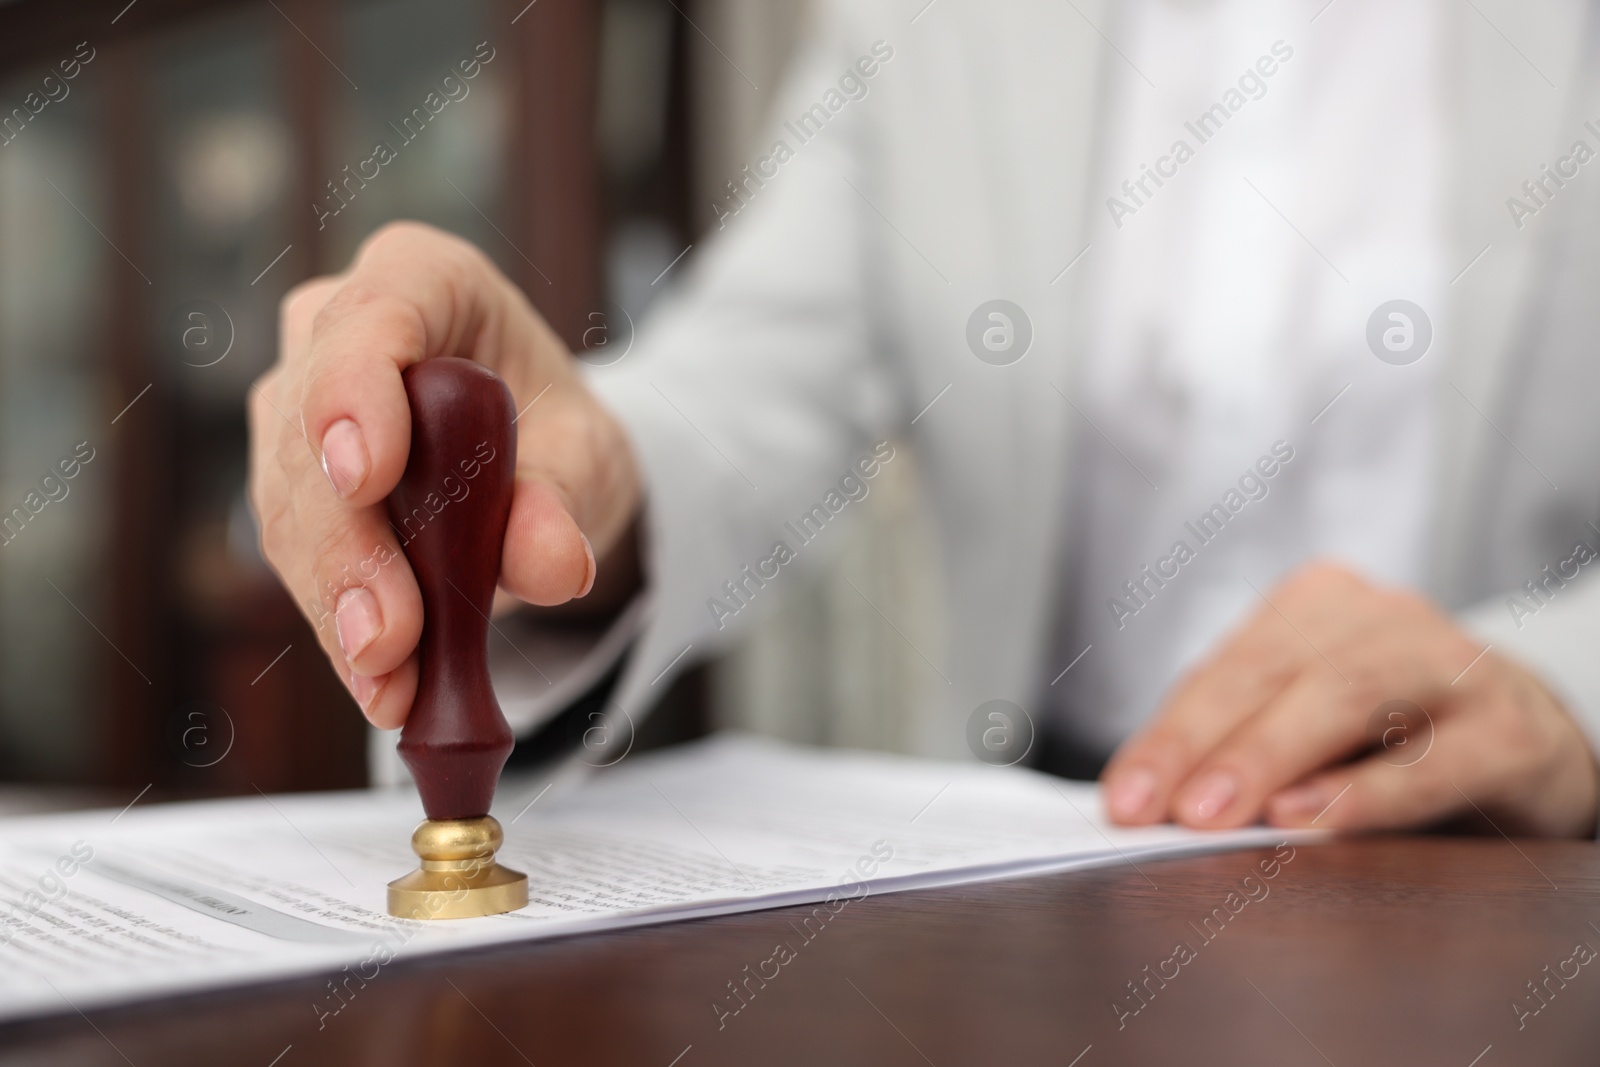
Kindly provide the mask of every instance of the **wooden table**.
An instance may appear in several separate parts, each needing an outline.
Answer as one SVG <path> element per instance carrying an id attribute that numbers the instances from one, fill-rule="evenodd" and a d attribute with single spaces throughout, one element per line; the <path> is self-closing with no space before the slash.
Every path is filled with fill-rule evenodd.
<path id="1" fill-rule="evenodd" d="M 487 1064 L 697 1066 L 712 1064 L 1050 1065 L 1096 1067 L 1113 1064 L 1504 1067 L 1508 1065 L 1600 1063 L 1600 961 L 1572 962 L 1579 941 L 1600 948 L 1600 848 L 1592 843 L 1389 837 L 1304 847 L 1268 882 L 1257 870 L 1268 849 L 943 890 L 881 896 L 850 904 L 807 942 L 796 930 L 811 909 L 787 909 L 389 965 L 319 1030 L 315 1008 L 328 992 L 322 978 L 0 1027 L 0 1064 L 221 1064 L 227 1067 Z M 716 1009 L 748 966 L 776 975 L 720 1027 Z M 764 965 L 781 939 L 798 948 L 788 963 Z M 1148 1001 L 1131 999 L 1126 982 L 1146 979 L 1149 964 Z M 1533 1000 L 1524 983 L 1543 979 L 1548 1002 Z M 1188 943 L 1193 958 L 1170 964 L 1178 941 Z M 1203 926 L 1216 908 L 1229 920 Z"/>

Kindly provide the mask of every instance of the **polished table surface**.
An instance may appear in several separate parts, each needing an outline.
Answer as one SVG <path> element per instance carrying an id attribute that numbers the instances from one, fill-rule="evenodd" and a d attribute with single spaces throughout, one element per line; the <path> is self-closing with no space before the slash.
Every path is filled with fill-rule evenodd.
<path id="1" fill-rule="evenodd" d="M 798 930 L 810 908 L 792 908 L 390 964 L 319 1028 L 315 1004 L 325 1003 L 326 976 L 0 1027 L 0 1064 L 222 1064 L 228 1067 L 485 1064 L 695 1066 L 711 1064 L 1054 1065 L 1447 1065 L 1600 1064 L 1600 960 L 1579 943 L 1600 948 L 1600 848 L 1593 844 L 1441 836 L 1363 838 L 1303 847 L 1267 882 L 1258 869 L 1273 850 L 1253 850 L 866 899 L 847 906 L 807 941 Z M 728 983 L 746 978 L 745 965 L 774 975 L 733 1015 Z M 786 963 L 765 965 L 780 940 L 796 949 Z M 1187 962 L 1172 962 L 1179 941 L 1189 946 Z M 1136 979 L 1148 993 L 1136 1000 L 1126 984 Z"/>

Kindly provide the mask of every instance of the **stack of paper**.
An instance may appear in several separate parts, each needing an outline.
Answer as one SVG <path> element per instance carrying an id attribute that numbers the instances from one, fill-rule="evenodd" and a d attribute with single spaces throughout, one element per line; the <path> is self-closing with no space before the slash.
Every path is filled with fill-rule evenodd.
<path id="1" fill-rule="evenodd" d="M 1170 827 L 1116 830 L 1103 821 L 1096 789 L 1023 770 L 798 748 L 748 738 L 728 737 L 624 761 L 567 792 L 542 793 L 549 783 L 503 781 L 496 814 L 507 830 L 500 862 L 529 874 L 531 903 L 524 911 L 490 918 L 423 923 L 385 915 L 386 883 L 417 865 L 407 843 L 421 812 L 414 792 L 300 795 L 0 820 L 0 1018 L 15 1018 L 303 973 L 334 972 L 350 983 L 403 956 L 799 903 L 822 902 L 817 921 L 868 894 L 1140 860 L 1155 855 L 1272 843 L 1284 836 L 1268 828 L 1207 835 Z"/>

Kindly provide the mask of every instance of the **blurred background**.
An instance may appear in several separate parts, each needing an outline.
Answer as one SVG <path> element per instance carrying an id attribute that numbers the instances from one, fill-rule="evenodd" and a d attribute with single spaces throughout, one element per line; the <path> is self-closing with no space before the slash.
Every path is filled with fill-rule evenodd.
<path id="1" fill-rule="evenodd" d="M 586 360 L 628 359 L 635 324 L 707 237 L 719 191 L 747 157 L 806 18 L 806 0 L 98 0 L 66 6 L 41 0 L 0 0 L 0 782 L 53 783 L 120 796 L 150 786 L 160 795 L 339 788 L 366 782 L 366 728 L 293 604 L 261 561 L 245 496 L 245 394 L 275 356 L 277 303 L 298 280 L 343 267 L 364 235 L 388 219 L 417 218 L 465 236 L 487 251 Z M 685 673 L 644 732 L 681 737 L 731 725 L 806 741 L 898 749 L 924 680 L 910 645 L 878 623 L 844 576 L 919 632 L 936 628 L 939 606 L 913 575 L 933 573 L 910 457 L 889 467 L 824 571 L 791 586 L 728 656 Z M 417 133 L 399 127 L 463 60 L 478 57 L 482 71 Z M 379 139 L 400 147 L 374 178 L 354 177 Z"/>

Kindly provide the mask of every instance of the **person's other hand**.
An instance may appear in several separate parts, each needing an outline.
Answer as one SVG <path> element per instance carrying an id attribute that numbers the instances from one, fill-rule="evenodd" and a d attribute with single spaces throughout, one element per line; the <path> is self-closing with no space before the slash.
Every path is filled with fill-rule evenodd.
<path id="1" fill-rule="evenodd" d="M 1418 828 L 1461 816 L 1486 817 L 1507 834 L 1584 836 L 1594 832 L 1600 774 L 1585 738 L 1556 698 L 1528 671 L 1478 644 L 1435 606 L 1415 594 L 1375 587 L 1342 567 L 1318 563 L 1301 569 L 1275 588 L 1251 619 L 1175 689 L 1149 727 L 1120 746 L 1101 779 L 1112 819 L 1131 826 L 1171 820 L 1200 829 L 1237 827 L 1263 820 L 1275 826 L 1350 829 Z M 1408 701 L 1424 713 L 1387 722 L 1378 710 L 1391 701 Z M 1395 726 L 1405 735 L 1384 736 Z"/>
<path id="2" fill-rule="evenodd" d="M 266 558 L 318 632 L 319 641 L 369 720 L 384 728 L 401 726 L 414 698 L 423 608 L 418 587 L 388 521 L 383 502 L 403 473 L 409 452 L 410 413 L 400 371 L 419 360 L 444 356 L 471 358 L 495 370 L 509 387 L 519 412 L 516 487 L 501 563 L 500 588 L 533 605 L 555 605 L 589 593 L 598 564 L 629 528 L 640 498 L 639 473 L 624 432 L 581 382 L 567 349 L 522 295 L 478 250 L 463 240 L 414 222 L 387 225 L 365 241 L 346 273 L 306 282 L 290 292 L 281 305 L 280 360 L 253 386 L 249 409 L 251 437 L 250 493 Z"/>

